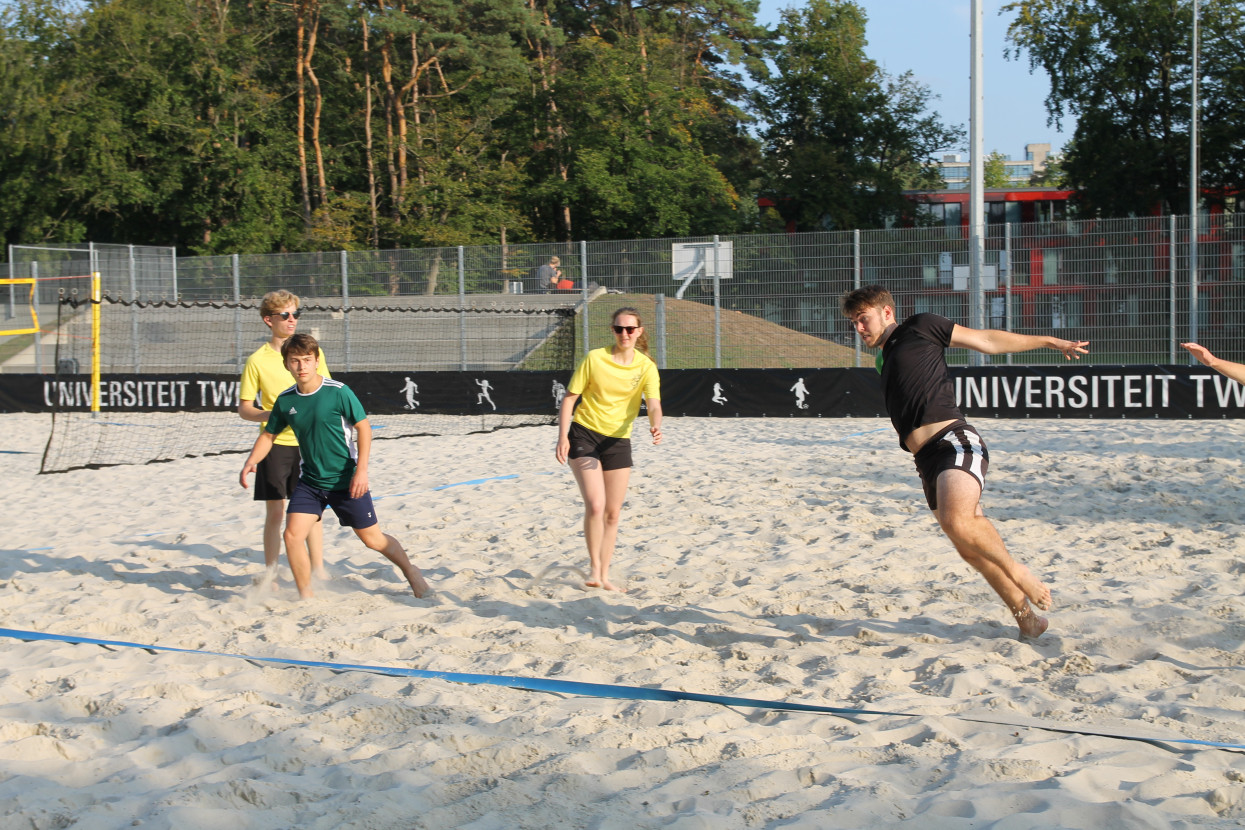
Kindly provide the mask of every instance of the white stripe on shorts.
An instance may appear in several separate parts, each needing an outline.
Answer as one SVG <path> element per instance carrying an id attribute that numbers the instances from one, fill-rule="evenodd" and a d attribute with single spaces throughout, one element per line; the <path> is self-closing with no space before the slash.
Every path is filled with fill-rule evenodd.
<path id="1" fill-rule="evenodd" d="M 955 467 L 970 473 L 978 480 L 980 485 L 984 490 L 984 477 L 981 467 L 984 450 L 979 435 L 967 430 L 957 429 L 947 435 L 945 439 L 952 443 L 956 450 L 956 458 Z"/>

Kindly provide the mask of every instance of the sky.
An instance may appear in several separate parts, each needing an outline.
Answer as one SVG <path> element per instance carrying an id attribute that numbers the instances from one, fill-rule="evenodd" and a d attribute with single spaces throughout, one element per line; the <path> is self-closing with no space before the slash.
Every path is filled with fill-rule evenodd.
<path id="1" fill-rule="evenodd" d="M 866 55 L 895 77 L 908 70 L 938 98 L 930 103 L 946 123 L 960 125 L 967 136 L 970 106 L 971 0 L 855 0 L 868 16 Z M 986 154 L 998 150 L 1011 159 L 1022 159 L 1026 143 L 1049 142 L 1056 153 L 1071 135 L 1076 123 L 1065 119 L 1062 133 L 1047 124 L 1044 102 L 1049 86 L 1045 72 L 1030 74 L 1027 56 L 1011 61 L 1004 57 L 1006 29 L 1012 17 L 998 14 L 1008 0 L 982 0 L 983 40 L 984 143 Z M 804 0 L 760 0 L 758 23 L 776 25 L 782 8 L 804 8 Z M 967 147 L 947 149 L 967 160 Z"/>

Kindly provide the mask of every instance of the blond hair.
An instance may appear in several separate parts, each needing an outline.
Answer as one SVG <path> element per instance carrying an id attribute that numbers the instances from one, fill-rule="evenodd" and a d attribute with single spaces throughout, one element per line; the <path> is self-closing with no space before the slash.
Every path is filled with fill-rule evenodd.
<path id="1" fill-rule="evenodd" d="M 261 300 L 259 311 L 261 318 L 273 316 L 292 303 L 297 309 L 300 305 L 299 297 L 288 291 L 282 289 L 266 293 Z"/>

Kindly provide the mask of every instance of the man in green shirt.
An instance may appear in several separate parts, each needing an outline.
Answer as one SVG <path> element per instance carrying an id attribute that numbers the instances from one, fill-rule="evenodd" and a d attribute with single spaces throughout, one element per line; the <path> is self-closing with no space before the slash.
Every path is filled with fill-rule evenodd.
<path id="1" fill-rule="evenodd" d="M 416 597 L 422 597 L 430 590 L 419 569 L 411 563 L 399 541 L 380 530 L 368 484 L 368 465 L 371 443 L 371 428 L 361 404 L 349 387 L 318 374 L 320 349 L 314 336 L 294 333 L 282 346 L 282 357 L 296 384 L 277 396 L 267 422 L 240 473 L 241 487 L 247 488 L 247 477 L 270 452 L 276 436 L 288 426 L 300 442 L 301 474 L 289 501 L 284 539 L 289 562 L 301 599 L 312 598 L 311 566 L 306 543 L 311 530 L 320 522 L 325 507 L 332 507 L 342 526 L 351 527 L 368 548 L 379 551 L 402 571 Z"/>

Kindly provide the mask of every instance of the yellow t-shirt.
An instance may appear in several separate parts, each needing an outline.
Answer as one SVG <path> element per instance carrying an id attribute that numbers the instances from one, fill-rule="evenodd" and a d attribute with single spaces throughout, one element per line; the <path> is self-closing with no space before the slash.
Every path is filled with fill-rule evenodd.
<path id="1" fill-rule="evenodd" d="M 591 350 L 576 370 L 568 387 L 568 392 L 582 397 L 576 409 L 573 421 L 588 429 L 609 437 L 630 438 L 633 423 L 639 412 L 642 396 L 649 401 L 660 400 L 659 376 L 656 364 L 646 355 L 637 350 L 630 365 L 620 365 L 613 360 L 611 347 Z"/>
<path id="2" fill-rule="evenodd" d="M 241 378 L 239 393 L 239 401 L 256 401 L 261 409 L 270 412 L 279 394 L 295 384 L 294 377 L 285 366 L 280 353 L 265 342 L 247 359 Z M 298 442 L 291 428 L 287 427 L 274 439 L 274 443 L 288 446 L 297 446 Z M 326 378 L 331 378 L 324 353 L 319 350 L 318 373 Z M 260 425 L 260 430 L 264 428 L 266 421 Z"/>

